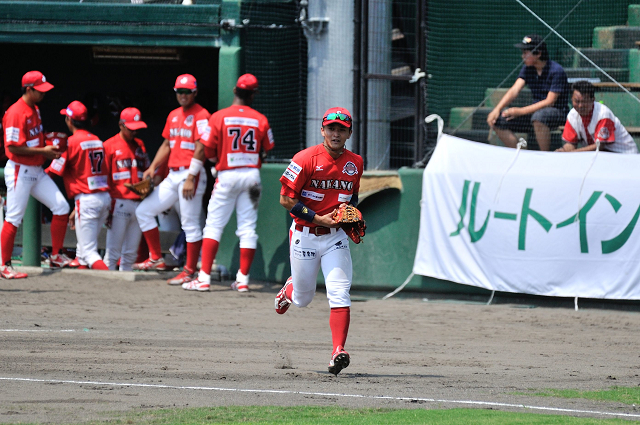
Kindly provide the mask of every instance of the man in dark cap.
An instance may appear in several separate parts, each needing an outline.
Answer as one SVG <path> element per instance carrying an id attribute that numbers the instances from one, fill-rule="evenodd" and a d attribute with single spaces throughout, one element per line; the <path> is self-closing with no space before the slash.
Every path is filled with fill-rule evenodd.
<path id="1" fill-rule="evenodd" d="M 521 42 L 513 45 L 522 50 L 522 59 L 524 64 L 515 83 L 502 98 L 488 116 L 487 122 L 504 144 L 509 147 L 517 147 L 517 138 L 513 132 L 528 133 L 534 131 L 540 150 L 549 151 L 551 142 L 550 131 L 565 122 L 569 107 L 570 89 L 564 69 L 556 62 L 550 60 L 546 44 L 541 36 L 532 34 L 524 37 Z M 531 89 L 533 104 L 523 107 L 513 107 L 507 108 L 516 98 L 525 85 Z"/>

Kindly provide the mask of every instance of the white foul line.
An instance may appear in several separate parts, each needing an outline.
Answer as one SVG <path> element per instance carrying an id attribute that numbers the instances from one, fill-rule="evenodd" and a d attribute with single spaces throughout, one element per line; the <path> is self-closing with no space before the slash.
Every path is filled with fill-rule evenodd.
<path id="1" fill-rule="evenodd" d="M 49 329 L 25 329 L 27 330 L 21 329 L 0 329 L 0 332 L 75 332 L 75 330 L 73 329 L 53 330 Z"/>
<path id="2" fill-rule="evenodd" d="M 429 402 L 461 404 L 484 406 L 518 408 L 569 413 L 581 413 L 595 415 L 618 416 L 634 418 L 640 418 L 640 414 L 606 412 L 598 411 L 572 409 L 494 402 L 463 400 L 451 400 L 427 398 L 411 397 L 377 396 L 368 395 L 333 393 L 310 392 L 285 390 L 247 389 L 241 389 L 214 387 L 188 386 L 179 386 L 156 384 L 128 383 L 122 383 L 91 381 L 59 380 L 51 379 L 18 378 L 0 377 L 0 381 L 7 381 L 62 384 L 81 384 L 101 385 L 119 387 L 136 387 L 162 389 L 179 389 L 213 391 L 245 392 L 250 393 L 307 395 L 329 397 L 361 398 L 366 399 L 423 402 Z"/>

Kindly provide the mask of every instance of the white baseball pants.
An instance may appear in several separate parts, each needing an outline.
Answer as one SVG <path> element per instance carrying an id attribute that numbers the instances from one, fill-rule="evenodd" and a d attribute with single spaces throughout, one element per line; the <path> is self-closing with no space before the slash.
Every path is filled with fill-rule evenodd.
<path id="1" fill-rule="evenodd" d="M 4 219 L 19 228 L 24 216 L 30 195 L 49 208 L 54 215 L 67 215 L 70 211 L 69 205 L 65 197 L 58 188 L 51 178 L 46 174 L 41 166 L 33 166 L 18 164 L 9 159 L 4 169 L 4 176 L 7 189 L 7 212 Z"/>
<path id="2" fill-rule="evenodd" d="M 206 187 L 206 173 L 203 168 L 200 172 L 194 196 L 191 200 L 185 199 L 182 194 L 182 189 L 185 181 L 188 175 L 188 169 L 180 171 L 170 171 L 168 176 L 155 189 L 149 196 L 142 201 L 136 210 L 136 215 L 142 232 L 148 231 L 158 226 L 156 220 L 156 216 L 169 209 L 174 203 L 179 202 L 181 224 L 188 243 L 199 242 L 202 238 L 202 228 L 200 219 L 202 210 L 202 200 Z"/>
<path id="3" fill-rule="evenodd" d="M 107 230 L 106 247 L 106 251 L 104 261 L 110 270 L 116 270 L 118 259 L 120 259 L 119 271 L 131 271 L 136 258 L 142 234 L 136 216 L 136 209 L 140 203 L 140 201 L 128 199 L 112 199 L 113 209 L 111 227 Z"/>
<path id="4" fill-rule="evenodd" d="M 309 232 L 309 227 L 304 227 L 302 231 L 296 230 L 294 221 L 290 233 L 290 257 L 293 286 L 293 304 L 299 307 L 304 307 L 310 304 L 315 294 L 318 271 L 321 267 L 325 281 L 325 285 L 330 308 L 351 306 L 350 293 L 352 278 L 352 262 L 348 238 L 342 229 L 332 229 L 330 234 L 316 236 Z"/>
<path id="5" fill-rule="evenodd" d="M 98 236 L 103 225 L 107 218 L 111 202 L 111 198 L 107 192 L 99 192 L 101 193 L 83 194 L 75 195 L 75 215 L 76 236 L 80 253 L 76 253 L 84 263 L 90 266 L 97 261 L 102 259 L 98 252 Z"/>
<path id="6" fill-rule="evenodd" d="M 256 249 L 258 236 L 255 230 L 258 217 L 258 206 L 261 189 L 261 182 L 259 169 L 253 168 L 239 168 L 235 169 L 220 171 L 217 176 L 212 195 L 209 202 L 206 222 L 203 234 L 204 238 L 220 241 L 224 229 L 230 219 L 235 207 L 237 220 L 237 227 L 236 234 L 239 239 L 239 248 Z"/>

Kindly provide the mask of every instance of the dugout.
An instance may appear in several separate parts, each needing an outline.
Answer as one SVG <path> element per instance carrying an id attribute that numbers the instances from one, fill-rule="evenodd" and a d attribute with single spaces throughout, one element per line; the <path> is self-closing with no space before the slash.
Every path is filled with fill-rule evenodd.
<path id="1" fill-rule="evenodd" d="M 220 4 L 210 4 L 186 6 L 174 4 L 136 4 L 117 2 L 86 1 L 81 3 L 40 1 L 0 1 L 0 48 L 5 59 L 11 58 L 11 65 L 0 68 L 0 89 L 16 99 L 20 96 L 20 80 L 25 71 L 39 69 L 55 87 L 40 105 L 45 130 L 67 131 L 58 111 L 74 100 L 80 100 L 88 107 L 92 120 L 91 131 L 104 140 L 118 131 L 117 123 L 119 111 L 124 107 L 133 106 L 140 108 L 149 127 L 140 134 L 153 154 L 162 140 L 161 134 L 167 114 L 178 106 L 172 88 L 178 74 L 189 73 L 195 75 L 199 82 L 198 102 L 210 110 L 216 110 L 218 106 L 219 57 L 221 52 L 219 24 Z"/>

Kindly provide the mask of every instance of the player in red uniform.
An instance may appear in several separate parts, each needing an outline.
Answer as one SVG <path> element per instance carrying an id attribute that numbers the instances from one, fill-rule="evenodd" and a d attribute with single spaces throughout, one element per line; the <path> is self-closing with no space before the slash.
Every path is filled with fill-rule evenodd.
<path id="1" fill-rule="evenodd" d="M 60 252 L 66 231 L 69 206 L 64 196 L 42 168 L 45 159 L 58 159 L 61 153 L 57 146 L 45 146 L 40 113 L 37 105 L 53 87 L 39 71 L 32 71 L 25 74 L 22 79 L 22 97 L 7 110 L 2 120 L 2 126 L 5 138 L 5 150 L 8 160 L 4 170 L 5 183 L 7 188 L 7 211 L 0 238 L 2 261 L 0 268 L 0 276 L 7 279 L 26 278 L 28 274 L 15 271 L 11 265 L 11 258 L 17 230 L 22 221 L 30 195 L 49 208 L 53 215 L 51 224 L 52 254 L 50 261 L 51 267 L 63 267 L 69 265 L 70 259 Z"/>
<path id="2" fill-rule="evenodd" d="M 89 125 L 87 108 L 80 101 L 72 101 L 67 108 L 60 111 L 65 117 L 65 122 L 72 135 L 68 138 L 66 151 L 57 159 L 53 160 L 47 171 L 62 177 L 68 197 L 74 199 L 75 207 L 75 228 L 79 251 L 77 255 L 82 263 L 87 264 L 91 269 L 108 270 L 98 252 L 98 234 L 107 217 L 111 201 L 109 194 L 108 181 L 109 167 L 105 160 L 105 154 L 102 141 L 87 130 Z"/>
<path id="3" fill-rule="evenodd" d="M 202 242 L 202 228 L 201 224 L 202 200 L 206 186 L 206 176 L 202 161 L 194 157 L 195 150 L 204 150 L 200 140 L 206 128 L 210 113 L 194 101 L 197 95 L 197 81 L 191 74 L 178 75 L 174 88 L 180 107 L 169 113 L 163 133 L 164 141 L 157 152 L 149 168 L 144 173 L 143 178 L 152 178 L 157 168 L 168 158 L 169 174 L 162 182 L 135 210 L 142 231 L 150 251 L 150 257 L 143 262 L 134 264 L 133 268 L 140 270 L 165 270 L 166 266 L 162 257 L 158 226 L 155 217 L 179 201 L 181 222 L 186 237 L 187 247 L 186 263 L 183 270 L 177 277 L 167 280 L 169 285 L 180 285 L 197 277 L 195 272 Z"/>
<path id="4" fill-rule="evenodd" d="M 126 108 L 121 112 L 119 124 L 120 132 L 104 143 L 106 161 L 110 168 L 109 183 L 111 202 L 111 221 L 107 233 L 105 262 L 110 270 L 115 270 L 120 258 L 119 271 L 130 271 L 136 259 L 142 234 L 135 213 L 137 207 L 140 203 L 140 196 L 128 189 L 124 184 L 139 182 L 143 177 L 143 172 L 151 165 L 143 141 L 136 137 L 137 131 L 148 127 L 141 119 L 141 112 L 135 108 Z"/>
<path id="5" fill-rule="evenodd" d="M 345 108 L 331 108 L 324 114 L 321 133 L 324 138 L 323 143 L 306 149 L 296 154 L 280 180 L 282 184 L 280 202 L 291 214 L 294 219 L 290 232 L 290 248 L 291 276 L 274 299 L 277 314 L 284 314 L 292 303 L 299 307 L 307 306 L 315 295 L 318 270 L 322 267 L 329 304 L 331 309 L 329 321 L 332 335 L 333 352 L 329 365 L 329 372 L 336 375 L 350 364 L 350 356 L 344 349 L 350 321 L 350 290 L 352 279 L 352 264 L 348 236 L 331 217 L 340 205 L 350 203 L 356 207 L 364 160 L 358 155 L 346 149 L 345 144 L 352 134 L 352 117 Z"/>
<path id="6" fill-rule="evenodd" d="M 240 241 L 240 268 L 231 287 L 240 292 L 248 292 L 249 272 L 255 253 L 258 236 L 255 231 L 258 215 L 258 207 L 261 191 L 260 169 L 263 155 L 274 147 L 273 135 L 266 117 L 250 107 L 253 102 L 258 86 L 257 78 L 250 74 L 245 74 L 238 79 L 234 92 L 234 100 L 231 106 L 214 113 L 209 120 L 208 128 L 202 138 L 202 142 L 209 156 L 217 158 L 217 177 L 212 196 L 209 202 L 207 218 L 203 234 L 201 269 L 197 279 L 185 283 L 181 286 L 187 290 L 208 291 L 210 287 L 210 273 L 223 231 L 235 208 L 237 217 L 237 235 Z M 205 159 L 203 152 L 199 160 Z"/>

